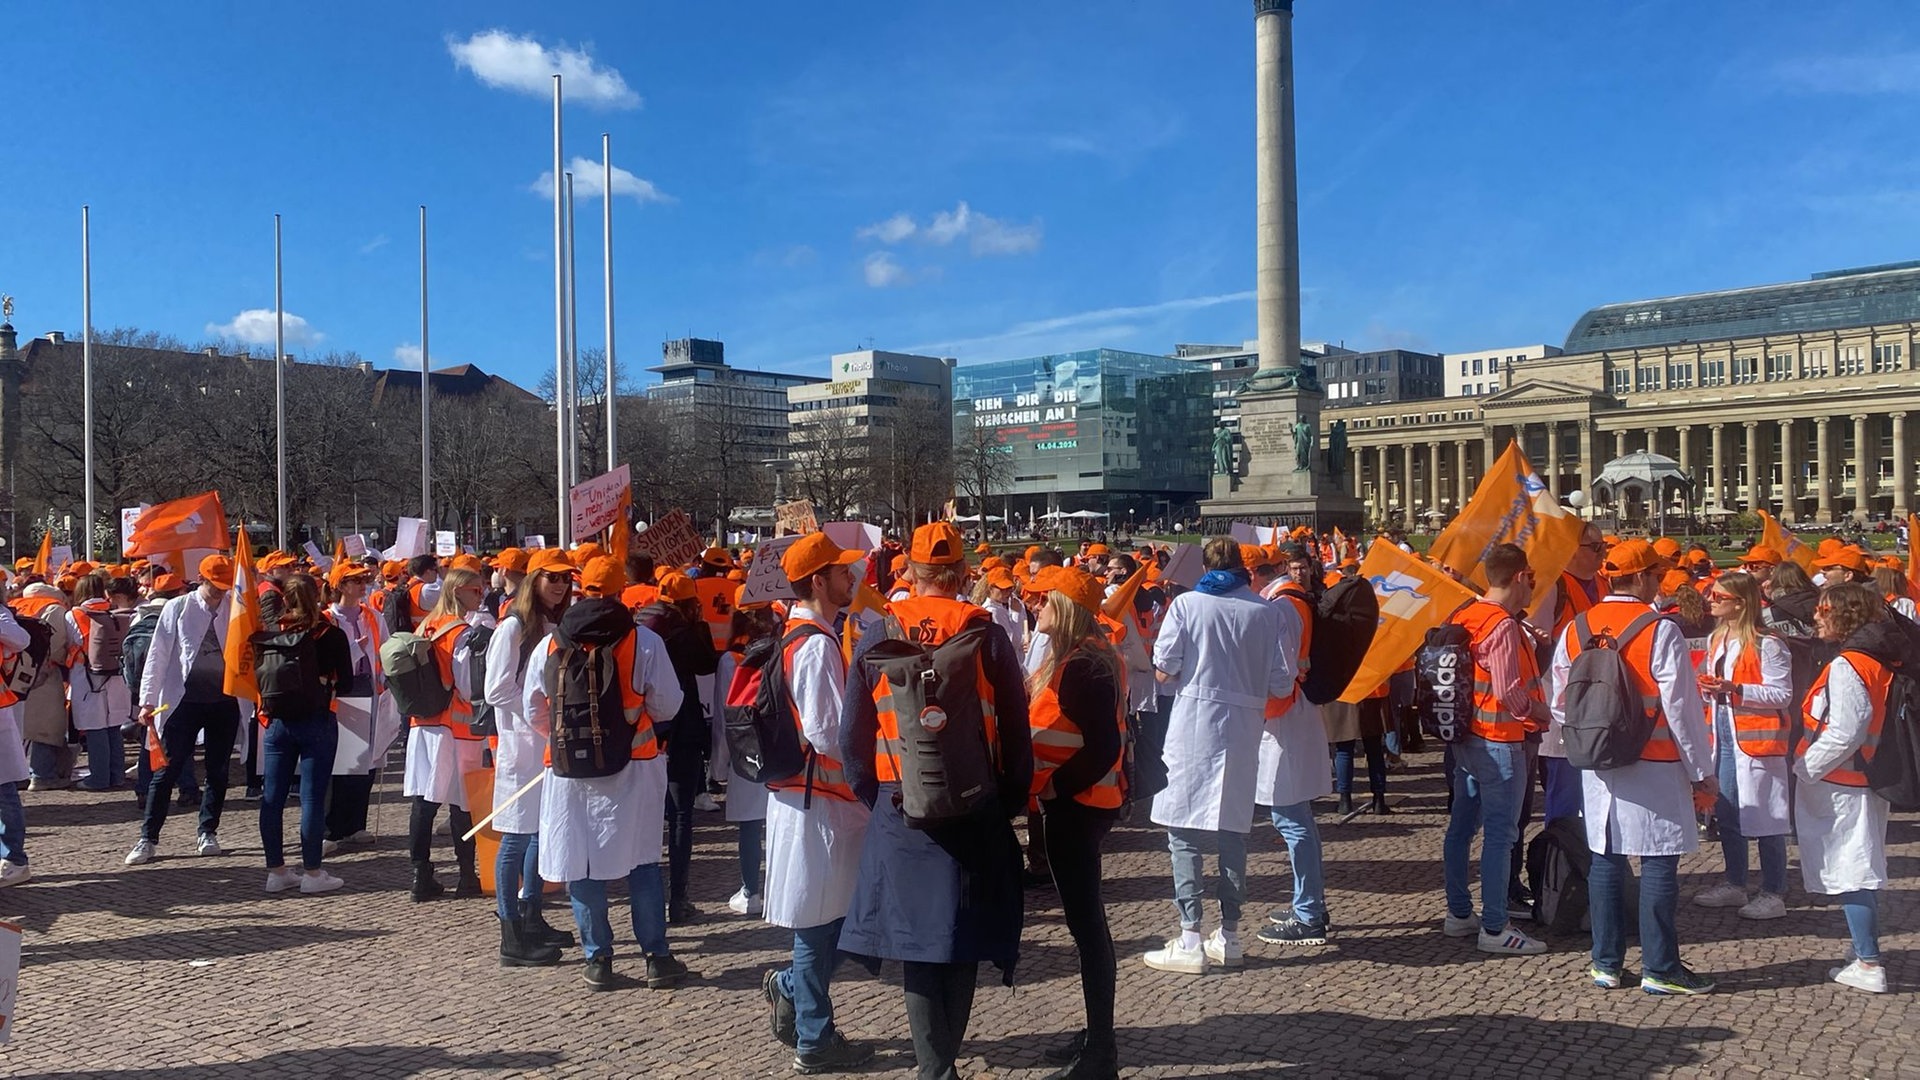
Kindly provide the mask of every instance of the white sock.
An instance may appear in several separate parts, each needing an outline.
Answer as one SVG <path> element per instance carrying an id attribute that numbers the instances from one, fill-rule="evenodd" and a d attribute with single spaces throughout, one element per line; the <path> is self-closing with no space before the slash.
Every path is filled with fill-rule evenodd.
<path id="1" fill-rule="evenodd" d="M 1180 938 L 1180 947 L 1184 950 L 1194 950 L 1200 947 L 1202 939 L 1198 931 L 1194 930 L 1183 929 Z"/>

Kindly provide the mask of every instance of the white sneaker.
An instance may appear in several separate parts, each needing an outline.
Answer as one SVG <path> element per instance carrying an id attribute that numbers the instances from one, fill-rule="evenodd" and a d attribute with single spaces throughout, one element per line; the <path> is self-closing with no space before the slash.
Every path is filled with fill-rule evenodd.
<path id="1" fill-rule="evenodd" d="M 1888 991 L 1888 983 L 1885 967 L 1881 964 L 1868 965 L 1856 958 L 1842 968 L 1829 969 L 1829 977 L 1840 984 L 1873 993 L 1884 993 Z"/>
<path id="2" fill-rule="evenodd" d="M 137 842 L 123 860 L 125 865 L 132 866 L 149 863 L 157 853 L 157 844 L 143 838 Z"/>
<path id="3" fill-rule="evenodd" d="M 1483 931 L 1478 934 L 1476 948 L 1481 952 L 1498 955 L 1537 955 L 1547 952 L 1547 944 L 1531 937 L 1511 925 L 1499 933 L 1491 935 Z"/>
<path id="4" fill-rule="evenodd" d="M 299 888 L 301 893 L 307 895 L 321 894 L 337 890 L 344 885 L 344 880 L 321 869 L 306 873 L 300 877 Z"/>
<path id="5" fill-rule="evenodd" d="M 377 838 L 371 831 L 363 829 L 346 838 L 342 843 L 360 846 L 369 846 L 375 844 Z"/>
<path id="6" fill-rule="evenodd" d="M 268 871 L 264 889 L 267 893 L 274 894 L 299 888 L 300 882 L 300 875 L 289 868 L 282 866 Z"/>
<path id="7" fill-rule="evenodd" d="M 1692 902 L 1698 906 L 1713 908 L 1741 907 L 1749 903 L 1745 888 L 1726 882 L 1722 882 L 1695 895 Z"/>
<path id="8" fill-rule="evenodd" d="M 1740 917 L 1753 920 L 1769 920 L 1784 917 L 1788 912 L 1782 897 L 1764 891 L 1757 894 L 1750 902 L 1739 908 L 1737 913 Z"/>
<path id="9" fill-rule="evenodd" d="M 330 857 L 338 853 L 342 847 L 342 842 L 334 840 L 324 840 L 322 846 L 323 856 Z"/>
<path id="10" fill-rule="evenodd" d="M 1182 948 L 1180 939 L 1176 937 L 1168 940 L 1163 948 L 1149 951 L 1143 956 L 1146 966 L 1157 970 L 1198 975 L 1204 975 L 1207 970 L 1207 957 L 1203 945 L 1188 949 Z"/>
<path id="11" fill-rule="evenodd" d="M 721 806 L 711 794 L 703 792 L 696 796 L 693 806 L 696 811 L 707 812 L 712 812 L 720 810 Z"/>
<path id="12" fill-rule="evenodd" d="M 764 909 L 762 896 L 754 894 L 749 894 L 743 886 L 728 901 L 728 909 L 736 914 L 746 916 L 761 915 Z"/>
<path id="13" fill-rule="evenodd" d="M 1443 924 L 1443 934 L 1448 937 L 1455 938 L 1460 938 L 1472 936 L 1481 932 L 1481 926 L 1479 918 L 1475 916 L 1470 916 L 1463 918 L 1457 918 L 1450 915 L 1445 916 Z"/>
<path id="14" fill-rule="evenodd" d="M 23 884 L 30 880 L 31 876 L 28 865 L 4 860 L 0 860 L 0 887 L 9 887 Z"/>
<path id="15" fill-rule="evenodd" d="M 1232 938 L 1227 938 L 1222 930 L 1217 929 L 1202 942 L 1202 950 L 1208 962 L 1217 965 L 1228 968 L 1244 967 L 1244 957 L 1243 948 L 1237 934 Z"/>
<path id="16" fill-rule="evenodd" d="M 218 856 L 226 854 L 220 845 L 216 835 L 211 833 L 201 833 L 197 840 L 197 851 L 200 856 Z"/>

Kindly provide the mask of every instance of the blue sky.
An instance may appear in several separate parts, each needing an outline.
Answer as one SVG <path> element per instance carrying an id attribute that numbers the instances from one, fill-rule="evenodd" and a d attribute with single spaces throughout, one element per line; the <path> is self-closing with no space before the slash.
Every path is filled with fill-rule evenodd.
<path id="1" fill-rule="evenodd" d="M 387 365 L 417 342 L 416 205 L 430 206 L 433 361 L 473 364 L 530 384 L 553 365 L 551 209 L 533 190 L 552 160 L 546 74 L 556 62 L 570 70 L 565 153 L 598 162 L 601 131 L 614 138 L 616 285 L 619 349 L 633 369 L 656 363 L 663 338 L 720 337 L 735 364 L 824 373 L 828 354 L 871 345 L 987 360 L 1101 345 L 1162 353 L 1179 341 L 1236 342 L 1253 336 L 1253 21 L 1247 0 L 846 3 L 9 4 L 5 156 L 0 157 L 0 291 L 15 295 L 23 334 L 80 328 L 80 203 L 93 205 L 95 321 L 203 338 L 257 332 L 272 301 L 271 214 L 285 214 L 287 310 L 298 316 L 293 351 L 348 349 Z M 1819 270 L 1920 257 L 1920 28 L 1909 1 L 1562 4 L 1522 0 L 1300 0 L 1296 23 L 1305 338 L 1446 351 L 1559 341 L 1582 310 L 1599 303 L 1800 278 Z M 599 202 L 580 199 L 581 344 L 601 343 Z"/>

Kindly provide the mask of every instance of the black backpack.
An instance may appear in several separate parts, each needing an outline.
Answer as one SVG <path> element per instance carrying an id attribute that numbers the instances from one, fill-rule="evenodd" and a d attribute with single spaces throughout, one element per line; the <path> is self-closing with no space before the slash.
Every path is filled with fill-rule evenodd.
<path id="1" fill-rule="evenodd" d="M 404 581 L 385 589 L 382 611 L 385 632 L 389 636 L 399 633 L 410 633 L 414 631 L 416 622 L 410 589 Z"/>
<path id="2" fill-rule="evenodd" d="M 1595 770 L 1623 767 L 1639 761 L 1659 715 L 1648 716 L 1632 672 L 1623 654 L 1630 641 L 1668 617 L 1650 610 L 1636 617 L 1617 638 L 1591 629 L 1586 611 L 1577 616 L 1568 632 L 1582 645 L 1569 670 L 1563 696 L 1562 734 L 1568 762 L 1573 768 Z"/>
<path id="3" fill-rule="evenodd" d="M 256 678 L 261 697 L 261 709 L 268 717 L 291 722 L 304 722 L 315 718 L 330 707 L 331 695 L 329 687 L 323 683 L 315 631 L 259 632 L 251 637 L 256 659 Z"/>
<path id="4" fill-rule="evenodd" d="M 1471 635 L 1467 628 L 1453 621 L 1473 600 L 1458 608 L 1440 625 L 1429 629 L 1415 657 L 1415 706 L 1422 731 L 1443 743 L 1457 743 L 1468 730 L 1473 707 L 1474 666 Z"/>
<path id="5" fill-rule="evenodd" d="M 1525 859 L 1529 885 L 1534 897 L 1533 918 L 1535 925 L 1551 936 L 1571 935 L 1590 928 L 1590 902 L 1587 880 L 1593 857 L 1585 835 L 1583 819 L 1578 815 L 1556 819 L 1527 844 Z M 1622 878 L 1622 890 L 1627 910 L 1626 926 L 1638 927 L 1639 881 L 1629 870 Z"/>
<path id="6" fill-rule="evenodd" d="M 551 706 L 552 723 L 550 739 L 551 768 L 557 777 L 594 778 L 616 775 L 628 766 L 640 719 L 626 715 L 620 670 L 613 651 L 626 636 L 637 632 L 630 612 L 615 599 L 593 598 L 570 606 L 553 635 L 555 645 L 544 664 L 544 684 Z"/>
<path id="7" fill-rule="evenodd" d="M 889 636 L 862 654 L 876 689 L 876 706 L 894 712 L 898 737 L 896 769 L 900 780 L 902 816 L 909 828 L 924 829 L 971 820 L 998 809 L 998 762 L 990 743 L 981 695 L 983 658 L 988 635 L 1000 631 L 990 619 L 975 620 L 959 632 L 930 648 L 910 640 L 898 622 L 890 616 L 886 624 Z M 877 692 L 883 678 L 887 687 L 884 697 Z"/>
<path id="8" fill-rule="evenodd" d="M 1352 681 L 1369 648 L 1379 623 L 1378 602 L 1370 582 L 1356 577 L 1338 582 L 1321 596 L 1314 610 L 1308 670 L 1300 688 L 1307 700 L 1315 704 L 1326 704 L 1338 699 Z"/>
<path id="9" fill-rule="evenodd" d="M 471 715 L 467 723 L 473 735 L 483 737 L 497 735 L 497 719 L 494 707 L 485 700 L 486 666 L 488 647 L 495 633 L 495 627 L 476 623 L 465 630 L 456 645 L 456 653 L 461 646 L 468 649 L 468 683 L 471 693 Z"/>
<path id="10" fill-rule="evenodd" d="M 723 708 L 725 734 L 732 770 L 745 781 L 764 784 L 788 780 L 806 771 L 811 781 L 812 747 L 801 738 L 787 687 L 783 658 L 790 647 L 812 635 L 825 633 L 817 626 L 806 622 L 784 635 L 762 637 L 749 644 L 731 677 Z"/>
<path id="11" fill-rule="evenodd" d="M 10 654 L 0 666 L 0 678 L 18 698 L 25 699 L 38 682 L 41 670 L 48 662 L 52 641 L 52 630 L 49 624 L 38 618 L 23 617 L 15 610 L 14 614 L 16 622 L 30 637 L 26 648 L 17 653 Z"/>

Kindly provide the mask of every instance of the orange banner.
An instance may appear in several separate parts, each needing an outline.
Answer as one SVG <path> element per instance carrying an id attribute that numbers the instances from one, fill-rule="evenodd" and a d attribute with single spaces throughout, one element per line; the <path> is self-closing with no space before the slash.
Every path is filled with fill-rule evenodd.
<path id="1" fill-rule="evenodd" d="M 1488 550 L 1499 543 L 1513 543 L 1524 549 L 1538 581 L 1555 582 L 1577 550 L 1584 522 L 1561 506 L 1533 470 L 1515 440 L 1493 464 L 1462 511 L 1435 540 L 1429 551 L 1430 558 L 1483 590 L 1486 584 L 1482 566 Z M 1536 605 L 1548 594 L 1542 589 Z"/>
<path id="2" fill-rule="evenodd" d="M 124 550 L 124 557 L 131 558 L 194 548 L 209 548 L 217 550 L 227 543 L 227 524 L 218 492 L 206 493 L 155 505 L 142 513 L 134 525 Z"/>
<path id="3" fill-rule="evenodd" d="M 1818 554 L 1815 549 L 1800 542 L 1764 509 L 1757 512 L 1763 521 L 1763 530 L 1760 545 L 1775 551 L 1783 557 L 1800 565 L 1802 569 L 1811 574 Z"/>
<path id="4" fill-rule="evenodd" d="M 1358 574 L 1374 588 L 1379 608 L 1379 623 L 1367 653 L 1340 700 L 1356 704 L 1373 693 L 1420 648 L 1428 630 L 1441 624 L 1451 613 L 1475 597 L 1475 592 L 1383 539 L 1376 539 L 1362 563 Z"/>

